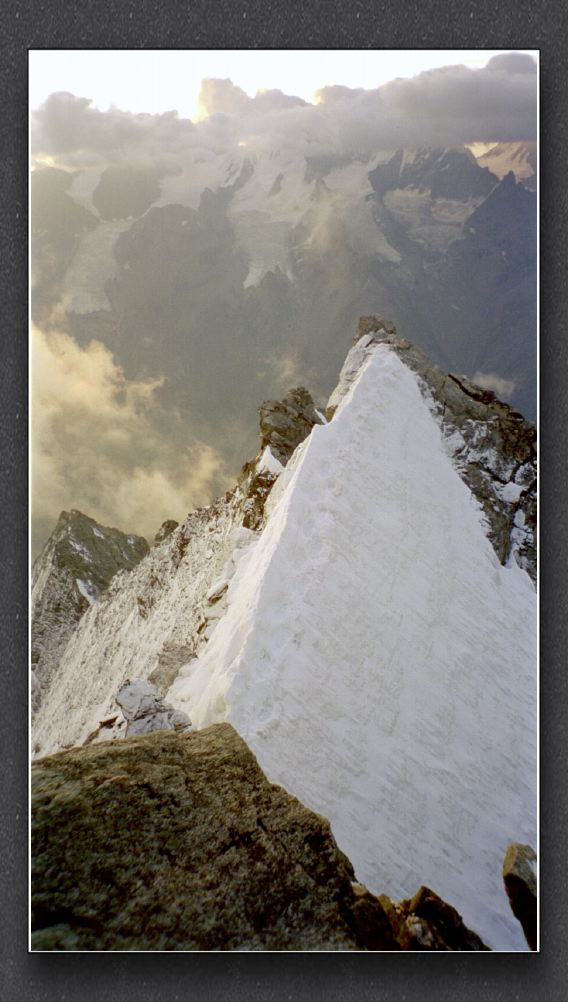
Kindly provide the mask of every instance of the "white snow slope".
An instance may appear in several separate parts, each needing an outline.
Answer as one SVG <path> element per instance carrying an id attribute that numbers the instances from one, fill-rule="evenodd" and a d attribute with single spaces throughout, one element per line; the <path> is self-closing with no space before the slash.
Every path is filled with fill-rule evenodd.
<path id="1" fill-rule="evenodd" d="M 386 345 L 353 348 L 339 406 L 331 423 L 313 429 L 273 488 L 268 525 L 240 560 L 227 592 L 227 610 L 200 657 L 183 667 L 167 699 L 187 712 L 197 727 L 228 719 L 251 746 L 267 775 L 330 820 L 335 837 L 353 863 L 358 878 L 372 890 L 398 898 L 412 895 L 424 882 L 459 910 L 466 922 L 494 949 L 527 949 L 520 925 L 512 915 L 502 884 L 501 865 L 509 841 L 536 843 L 536 596 L 528 574 L 515 565 L 501 567 L 488 540 L 478 504 L 446 455 L 440 430 L 412 373 Z M 354 359 L 363 363 L 354 376 Z"/>
<path id="2" fill-rule="evenodd" d="M 146 679 L 158 668 L 165 651 L 174 657 L 183 651 L 180 664 L 197 645 L 200 622 L 221 614 L 222 600 L 208 610 L 207 591 L 219 576 L 228 576 L 241 549 L 254 534 L 234 525 L 241 514 L 238 500 L 226 502 L 221 499 L 215 504 L 191 513 L 184 522 L 131 571 L 116 574 L 108 588 L 83 616 L 64 649 L 57 667 L 50 675 L 50 685 L 34 722 L 33 733 L 35 754 L 47 755 L 83 742 L 99 725 L 101 721 L 116 712 L 116 693 L 126 679 Z"/>

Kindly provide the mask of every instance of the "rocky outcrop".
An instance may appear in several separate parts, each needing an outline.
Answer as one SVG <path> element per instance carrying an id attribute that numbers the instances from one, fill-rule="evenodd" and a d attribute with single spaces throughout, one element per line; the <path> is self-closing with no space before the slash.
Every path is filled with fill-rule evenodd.
<path id="1" fill-rule="evenodd" d="M 537 517 L 536 430 L 534 425 L 488 390 L 476 385 L 464 376 L 446 373 L 431 363 L 420 349 L 405 339 L 398 338 L 394 326 L 379 315 L 361 317 L 354 340 L 355 347 L 349 355 L 338 387 L 329 401 L 326 416 L 331 419 L 340 399 L 347 391 L 369 352 L 378 343 L 388 344 L 408 367 L 418 374 L 425 395 L 431 400 L 433 412 L 441 427 L 447 449 L 459 473 L 481 506 L 488 526 L 488 534 L 500 562 L 504 564 L 513 558 L 536 580 L 536 521 Z"/>
<path id="2" fill-rule="evenodd" d="M 277 472 L 264 468 L 259 469 L 256 460 L 245 463 L 239 476 L 239 487 L 243 492 L 244 497 L 242 526 L 248 530 L 257 531 L 262 527 L 264 520 L 264 510 L 267 499 L 278 476 Z"/>
<path id="3" fill-rule="evenodd" d="M 395 939 L 400 949 L 406 951 L 421 951 L 425 950 L 446 951 L 485 951 L 489 949 L 476 934 L 466 927 L 457 910 L 443 900 L 427 887 L 422 886 L 413 898 L 394 902 L 385 895 L 380 895 L 379 900 L 393 930 Z"/>
<path id="4" fill-rule="evenodd" d="M 536 852 L 528 845 L 514 843 L 509 846 L 503 864 L 503 878 L 508 897 L 514 914 L 521 924 L 528 944 L 531 950 L 538 950 L 537 899 L 537 872 L 536 867 L 537 861 Z"/>
<path id="5" fill-rule="evenodd" d="M 464 926 L 457 912 L 425 887 L 412 900 L 394 903 L 384 895 L 379 899 L 355 881 L 352 865 L 336 844 L 327 821 L 265 778 L 250 750 L 229 724 L 220 724 L 192 734 L 163 732 L 77 749 L 35 762 L 32 771 L 32 950 L 486 950 L 479 938 Z"/>
<path id="6" fill-rule="evenodd" d="M 289 391 L 287 395 L 279 401 L 264 401 L 259 410 L 262 448 L 268 446 L 274 456 L 280 463 L 285 464 L 291 456 L 296 447 L 306 438 L 315 424 L 322 424 L 323 420 L 316 410 L 310 393 L 302 386 Z"/>
<path id="7" fill-rule="evenodd" d="M 82 616 L 107 588 L 118 571 L 128 571 L 135 567 L 150 549 L 144 538 L 101 525 L 93 519 L 76 510 L 62 512 L 52 534 L 34 564 L 32 576 L 32 633 L 31 644 L 32 680 L 32 708 L 34 712 L 38 709 L 63 650 Z"/>
<path id="8" fill-rule="evenodd" d="M 103 741 L 114 741 L 125 737 L 150 733 L 156 731 L 171 730 L 183 733 L 193 730 L 192 723 L 187 714 L 172 707 L 164 699 L 158 687 L 147 679 L 138 679 L 131 681 L 127 679 L 120 688 L 114 700 L 119 709 L 101 720 L 98 725 L 83 742 L 84 746 Z"/>
<path id="9" fill-rule="evenodd" d="M 176 677 L 181 666 L 188 663 L 195 655 L 194 647 L 184 644 L 178 644 L 170 642 L 165 642 L 158 656 L 157 666 L 148 677 L 149 681 L 153 683 L 163 696 L 167 692 Z"/>
<path id="10" fill-rule="evenodd" d="M 116 700 L 126 721 L 126 736 L 140 735 L 156 731 L 169 730 L 184 732 L 191 730 L 191 721 L 186 714 L 173 708 L 165 702 L 156 686 L 147 680 L 139 679 L 132 681 L 128 680 L 122 685 L 116 696 Z"/>
<path id="11" fill-rule="evenodd" d="M 352 868 L 333 840 L 328 823 L 264 777 L 250 751 L 229 725 L 218 725 L 188 736 L 165 732 L 78 749 L 36 762 L 33 768 L 32 927 L 34 949 L 277 950 L 357 949 L 359 945 L 350 921 Z"/>

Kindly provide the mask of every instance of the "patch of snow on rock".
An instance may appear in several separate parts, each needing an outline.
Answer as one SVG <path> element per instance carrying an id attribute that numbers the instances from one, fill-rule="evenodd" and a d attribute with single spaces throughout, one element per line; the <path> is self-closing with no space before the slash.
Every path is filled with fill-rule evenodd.
<path id="1" fill-rule="evenodd" d="M 509 482 L 500 489 L 500 495 L 504 501 L 514 503 L 518 502 L 523 491 L 523 486 L 512 482 Z"/>
<path id="2" fill-rule="evenodd" d="M 90 605 L 93 605 L 96 600 L 96 596 L 93 591 L 83 579 L 77 578 L 76 580 L 77 586 L 81 594 L 86 598 Z"/>
<path id="3" fill-rule="evenodd" d="M 271 451 L 270 446 L 267 445 L 264 450 L 257 465 L 258 472 L 264 471 L 278 476 L 283 471 L 284 467 L 282 463 L 275 457 Z"/>

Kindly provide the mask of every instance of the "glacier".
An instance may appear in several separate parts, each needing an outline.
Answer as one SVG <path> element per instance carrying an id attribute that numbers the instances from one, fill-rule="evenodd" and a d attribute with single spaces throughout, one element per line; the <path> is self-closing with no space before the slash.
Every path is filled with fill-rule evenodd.
<path id="1" fill-rule="evenodd" d="M 224 613 L 214 622 L 207 645 L 183 666 L 166 696 L 172 705 L 188 713 L 197 728 L 228 720 L 248 743 L 270 780 L 285 787 L 306 805 L 329 818 L 336 840 L 352 861 L 358 878 L 374 892 L 405 898 L 424 883 L 452 904 L 494 950 L 526 950 L 522 929 L 511 913 L 501 879 L 501 864 L 510 841 L 537 843 L 537 710 L 536 593 L 530 577 L 513 559 L 502 567 L 489 540 L 482 507 L 457 472 L 421 381 L 386 344 L 358 343 L 349 356 L 334 401 L 334 419 L 312 430 L 278 479 L 267 502 L 268 519 L 262 533 L 243 546 L 224 595 Z"/>

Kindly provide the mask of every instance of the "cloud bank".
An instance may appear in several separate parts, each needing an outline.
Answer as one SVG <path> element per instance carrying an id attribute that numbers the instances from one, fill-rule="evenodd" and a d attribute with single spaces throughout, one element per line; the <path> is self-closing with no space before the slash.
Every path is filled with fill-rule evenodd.
<path id="1" fill-rule="evenodd" d="M 484 68 L 476 70 L 458 65 L 425 72 L 412 79 L 397 79 L 374 90 L 351 89 L 343 86 L 325 87 L 317 93 L 315 105 L 276 90 L 261 92 L 252 98 L 229 80 L 203 80 L 199 103 L 205 117 L 197 123 L 179 117 L 175 111 L 159 115 L 140 115 L 113 109 L 98 112 L 87 98 L 61 93 L 52 95 L 33 116 L 33 147 L 36 154 L 67 157 L 78 166 L 84 157 L 99 155 L 119 162 L 124 156 L 163 157 L 199 147 L 215 152 L 228 151 L 244 143 L 250 146 L 292 142 L 308 154 L 341 156 L 364 155 L 379 149 L 424 146 L 453 146 L 461 143 L 535 140 L 536 136 L 537 82 L 536 65 L 532 57 L 514 52 L 493 57 Z"/>

